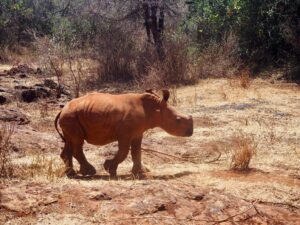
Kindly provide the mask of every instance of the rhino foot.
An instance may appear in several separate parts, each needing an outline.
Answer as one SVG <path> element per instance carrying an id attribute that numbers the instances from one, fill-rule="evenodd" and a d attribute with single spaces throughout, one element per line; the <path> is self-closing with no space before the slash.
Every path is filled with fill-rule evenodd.
<path id="1" fill-rule="evenodd" d="M 112 160 L 105 160 L 104 165 L 103 165 L 105 170 L 110 174 L 111 178 L 115 178 L 117 177 L 116 168 L 114 168 L 114 166 L 112 164 Z"/>
<path id="2" fill-rule="evenodd" d="M 71 168 L 66 168 L 65 173 L 68 178 L 72 178 L 76 176 L 76 173 L 74 169 L 70 167 Z"/>
<path id="3" fill-rule="evenodd" d="M 84 176 L 89 175 L 91 176 L 96 174 L 96 170 L 91 164 L 87 164 L 89 165 L 81 166 L 79 172 Z"/>
<path id="4" fill-rule="evenodd" d="M 132 171 L 133 176 L 138 178 L 142 178 L 145 177 L 145 174 L 151 171 L 146 167 L 144 166 L 133 166 Z"/>

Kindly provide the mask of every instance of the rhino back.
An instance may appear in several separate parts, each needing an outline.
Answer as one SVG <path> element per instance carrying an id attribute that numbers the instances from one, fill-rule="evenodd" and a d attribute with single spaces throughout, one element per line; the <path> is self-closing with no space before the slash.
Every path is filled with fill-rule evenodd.
<path id="1" fill-rule="evenodd" d="M 139 95 L 132 94 L 120 95 L 115 95 L 95 93 L 94 94 L 90 94 L 78 99 L 76 113 L 79 122 L 85 133 L 85 137 L 88 142 L 94 144 L 103 145 L 121 138 L 130 138 L 136 135 L 143 130 L 144 124 L 144 114 Z"/>

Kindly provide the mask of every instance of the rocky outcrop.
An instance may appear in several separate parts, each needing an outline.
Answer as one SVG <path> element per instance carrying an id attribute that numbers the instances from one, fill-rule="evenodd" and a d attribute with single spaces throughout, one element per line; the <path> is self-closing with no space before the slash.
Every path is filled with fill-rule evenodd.
<path id="1" fill-rule="evenodd" d="M 15 84 L 14 86 L 9 85 L 5 86 L 6 88 L 0 86 L 0 105 L 8 103 L 15 99 L 18 99 L 24 102 L 30 103 L 35 102 L 39 99 L 52 98 L 52 101 L 63 96 L 63 95 L 67 97 L 71 95 L 69 93 L 64 86 L 57 83 L 52 79 L 46 78 L 42 82 L 35 76 L 44 74 L 40 68 L 34 69 L 25 64 L 14 67 L 1 73 L 1 79 L 2 83 Z M 22 81 L 26 79 L 26 82 Z"/>
<path id="2" fill-rule="evenodd" d="M 30 122 L 30 121 L 26 115 L 20 110 L 16 108 L 11 108 L 9 109 L 5 107 L 1 106 L 0 109 L 0 121 L 9 122 L 15 122 L 20 125 L 27 124 Z"/>
<path id="3" fill-rule="evenodd" d="M 32 68 L 25 64 L 23 65 L 19 65 L 10 69 L 11 70 L 5 71 L 3 71 L 9 75 L 14 76 L 14 75 L 23 74 L 41 74 L 42 72 L 40 68 L 37 68 L 36 70 Z"/>

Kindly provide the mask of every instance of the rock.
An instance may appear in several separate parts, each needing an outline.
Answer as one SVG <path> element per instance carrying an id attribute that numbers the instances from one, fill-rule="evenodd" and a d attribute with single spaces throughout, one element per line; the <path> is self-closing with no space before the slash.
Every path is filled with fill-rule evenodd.
<path id="1" fill-rule="evenodd" d="M 11 101 L 13 97 L 14 96 L 8 93 L 4 92 L 2 92 L 0 90 L 0 105 L 5 104 Z"/>
<path id="2" fill-rule="evenodd" d="M 51 90 L 48 88 L 42 86 L 44 85 L 36 85 L 33 87 L 15 86 L 15 90 L 16 89 L 20 90 L 20 94 L 21 98 L 24 102 L 28 102 L 28 103 L 36 101 L 39 98 L 47 98 L 51 96 Z"/>
<path id="3" fill-rule="evenodd" d="M 44 86 L 45 86 L 51 89 L 57 89 L 58 88 L 58 84 L 52 80 L 50 79 L 45 79 L 44 82 Z"/>
<path id="4" fill-rule="evenodd" d="M 21 85 L 18 85 L 14 86 L 14 89 L 19 90 L 26 90 L 31 89 L 29 87 Z"/>
<path id="5" fill-rule="evenodd" d="M 0 121 L 9 122 L 16 122 L 20 125 L 28 124 L 30 121 L 27 116 L 18 109 L 12 109 L 14 108 L 8 109 L 5 107 L 0 107 Z"/>
<path id="6" fill-rule="evenodd" d="M 23 90 L 21 93 L 21 97 L 24 102 L 28 102 L 29 103 L 35 101 L 37 99 L 37 95 L 35 90 L 34 89 L 31 89 L 27 90 Z"/>
<path id="7" fill-rule="evenodd" d="M 35 74 L 42 74 L 42 70 L 38 67 L 36 70 Z"/>
<path id="8" fill-rule="evenodd" d="M 201 201 L 204 197 L 206 195 L 202 194 L 198 194 L 194 196 L 193 199 L 193 200 L 197 201 Z"/>
<path id="9" fill-rule="evenodd" d="M 64 85 L 60 84 L 59 84 L 57 88 L 57 92 L 59 93 L 58 96 L 59 98 L 61 94 L 68 96 L 72 95 L 66 90 L 66 89 Z"/>
<path id="10" fill-rule="evenodd" d="M 0 87 L 0 93 L 3 92 L 8 92 L 8 89 L 3 87 Z"/>
<path id="11" fill-rule="evenodd" d="M 98 200 L 96 201 L 105 200 L 112 200 L 112 197 L 111 197 L 105 193 L 100 193 L 102 194 L 91 195 L 90 198 L 92 200 Z"/>
<path id="12" fill-rule="evenodd" d="M 18 76 L 21 78 L 27 78 L 28 76 L 24 73 L 23 73 Z"/>
<path id="13" fill-rule="evenodd" d="M 7 102 L 7 98 L 5 96 L 1 95 L 0 96 L 0 104 L 3 104 Z"/>
<path id="14" fill-rule="evenodd" d="M 15 75 L 19 73 L 27 73 L 31 74 L 35 73 L 34 69 L 30 68 L 28 65 L 24 64 L 25 65 L 19 65 L 16 67 L 11 68 L 8 72 L 7 70 L 7 74 L 13 76 L 11 75 Z"/>
<path id="15" fill-rule="evenodd" d="M 47 89 L 49 88 L 43 87 L 37 87 L 35 88 L 38 98 L 47 98 L 51 96 L 51 90 Z"/>

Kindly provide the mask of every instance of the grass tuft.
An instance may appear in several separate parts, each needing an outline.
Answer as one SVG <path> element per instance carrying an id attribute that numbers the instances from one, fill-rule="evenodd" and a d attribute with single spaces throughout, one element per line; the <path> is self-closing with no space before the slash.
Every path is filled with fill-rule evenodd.
<path id="1" fill-rule="evenodd" d="M 8 124 L 4 123 L 0 125 L 0 177 L 3 178 L 10 178 L 14 175 L 14 170 L 13 166 L 11 162 L 11 153 L 12 149 L 11 140 L 14 133 L 15 128 L 14 124 Z"/>
<path id="2" fill-rule="evenodd" d="M 243 134 L 237 134 L 239 135 L 234 135 L 231 139 L 231 151 L 230 149 L 231 156 L 230 169 L 237 170 L 247 170 L 249 169 L 249 165 L 251 160 L 256 153 L 257 151 L 257 146 L 253 139 L 253 138 L 248 137 Z"/>

